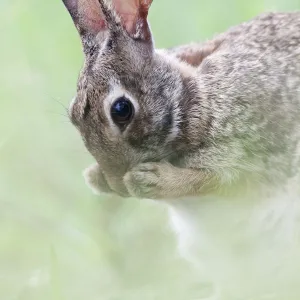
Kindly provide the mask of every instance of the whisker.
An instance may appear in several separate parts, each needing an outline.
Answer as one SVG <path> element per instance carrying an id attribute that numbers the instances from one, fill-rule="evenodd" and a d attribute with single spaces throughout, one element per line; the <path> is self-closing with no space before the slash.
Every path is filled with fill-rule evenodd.
<path id="1" fill-rule="evenodd" d="M 66 106 L 65 105 L 65 104 L 60 101 L 56 98 L 55 98 L 52 96 L 50 96 L 52 100 L 53 100 L 59 104 L 63 107 L 65 111 L 68 111 L 68 107 Z"/>
<path id="2" fill-rule="evenodd" d="M 69 115 L 68 115 L 61 113 L 47 110 L 46 112 L 52 114 L 62 116 L 68 119 L 69 119 Z"/>

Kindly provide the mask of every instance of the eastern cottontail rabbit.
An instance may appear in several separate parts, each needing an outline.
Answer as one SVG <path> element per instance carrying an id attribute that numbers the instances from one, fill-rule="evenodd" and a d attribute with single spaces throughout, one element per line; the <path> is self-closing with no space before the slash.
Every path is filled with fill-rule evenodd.
<path id="1" fill-rule="evenodd" d="M 299 231 L 300 193 L 300 13 L 269 13 L 237 26 L 205 43 L 183 46 L 168 50 L 155 50 L 147 18 L 151 0 L 63 0 L 80 34 L 85 54 L 85 61 L 78 83 L 77 96 L 70 108 L 70 118 L 81 134 L 87 148 L 98 162 L 84 173 L 88 182 L 94 189 L 114 192 L 120 195 L 166 200 L 171 206 L 175 226 L 182 234 L 183 242 L 193 244 L 195 256 L 204 252 L 212 258 L 206 270 L 237 297 L 242 279 L 240 271 L 247 271 L 242 295 L 253 295 L 254 288 L 250 278 L 254 276 L 258 281 L 275 275 L 274 256 L 281 257 L 283 244 L 290 242 L 298 246 Z M 261 291 L 277 291 L 279 281 L 274 279 L 271 285 L 264 283 Z M 274 247 L 279 236 L 280 246 L 271 256 L 267 247 Z M 292 262 L 299 267 L 300 260 L 295 262 L 295 256 L 290 262 L 287 257 L 283 267 Z M 281 272 L 290 278 L 293 271 L 289 268 Z M 251 249 L 253 254 L 245 259 L 245 253 Z M 241 268 L 236 267 L 237 261 L 241 262 Z M 270 267 L 262 268 L 262 262 Z"/>

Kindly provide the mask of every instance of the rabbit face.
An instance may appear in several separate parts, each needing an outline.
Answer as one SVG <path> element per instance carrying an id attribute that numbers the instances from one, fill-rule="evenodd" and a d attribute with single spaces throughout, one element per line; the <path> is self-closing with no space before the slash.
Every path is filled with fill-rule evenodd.
<path id="1" fill-rule="evenodd" d="M 107 21 L 106 30 L 101 29 L 98 33 L 88 34 L 86 30 L 96 30 L 93 26 L 87 24 L 94 23 L 81 20 L 81 24 L 76 18 L 77 14 L 71 13 L 81 35 L 85 53 L 85 63 L 80 75 L 78 83 L 77 95 L 70 107 L 69 112 L 72 123 L 78 128 L 87 148 L 100 165 L 111 188 L 122 195 L 127 194 L 121 180 L 128 169 L 140 162 L 166 160 L 170 159 L 175 152 L 174 142 L 178 136 L 180 123 L 180 117 L 178 104 L 183 92 L 183 80 L 180 72 L 165 61 L 159 54 L 155 53 L 146 20 L 137 22 L 138 29 L 134 29 L 134 38 L 128 31 L 126 26 L 121 26 L 115 19 L 112 25 Z M 101 12 L 106 11 L 108 20 L 114 13 L 108 7 L 103 6 Z M 140 24 L 144 24 L 144 29 L 138 35 Z M 65 3 L 69 9 L 70 3 Z"/>
<path id="2" fill-rule="evenodd" d="M 176 107 L 177 99 L 179 97 L 182 83 L 180 75 L 176 72 L 171 70 L 167 71 L 166 66 L 163 67 L 158 58 L 149 58 L 150 62 L 144 66 L 124 65 L 118 56 L 111 64 L 104 67 L 100 62 L 103 56 L 109 57 L 104 51 L 97 59 L 99 63 L 93 71 L 88 65 L 84 69 L 79 80 L 77 97 L 70 107 L 70 116 L 73 123 L 79 130 L 87 148 L 96 159 L 106 173 L 111 177 L 118 175 L 117 182 L 121 179 L 127 170 L 137 163 L 150 160 L 155 161 L 168 158 L 173 152 L 173 144 L 177 136 L 179 123 L 178 107 Z"/>

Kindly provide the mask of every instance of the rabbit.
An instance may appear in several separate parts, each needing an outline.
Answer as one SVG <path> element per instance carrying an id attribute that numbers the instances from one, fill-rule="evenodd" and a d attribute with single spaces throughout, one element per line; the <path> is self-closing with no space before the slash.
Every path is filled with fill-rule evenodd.
<path id="1" fill-rule="evenodd" d="M 84 171 L 85 180 L 95 193 L 112 193 L 125 197 L 152 199 L 168 205 L 171 221 L 178 238 L 178 247 L 182 254 L 198 268 L 201 275 L 209 277 L 216 287 L 215 299 L 299 299 L 300 293 L 296 279 L 300 261 L 299 249 L 300 183 L 300 13 L 264 13 L 202 43 L 193 43 L 169 49 L 156 49 L 147 18 L 152 0 L 63 0 L 79 33 L 82 43 L 85 60 L 78 80 L 77 93 L 69 108 L 70 119 L 81 134 L 84 144 L 97 162 Z"/>

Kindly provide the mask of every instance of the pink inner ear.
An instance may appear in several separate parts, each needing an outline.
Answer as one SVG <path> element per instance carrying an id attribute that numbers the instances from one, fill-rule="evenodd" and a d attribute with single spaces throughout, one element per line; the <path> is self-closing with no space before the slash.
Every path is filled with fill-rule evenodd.
<path id="1" fill-rule="evenodd" d="M 152 0 L 113 0 L 114 7 L 116 11 L 121 18 L 125 28 L 129 34 L 133 35 L 138 34 L 142 34 L 145 38 L 149 34 L 147 26 L 147 17 L 148 13 Z"/>
<path id="2" fill-rule="evenodd" d="M 98 0 L 78 0 L 78 9 L 79 25 L 82 27 L 86 29 L 90 32 L 98 33 L 98 32 L 106 29 L 107 28 L 105 18 L 103 14 Z"/>

